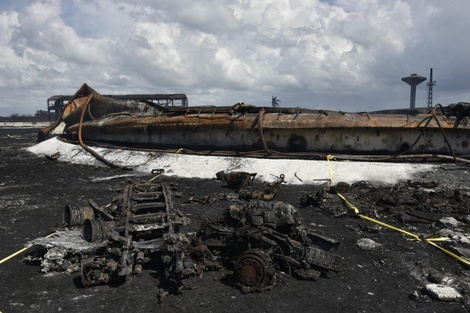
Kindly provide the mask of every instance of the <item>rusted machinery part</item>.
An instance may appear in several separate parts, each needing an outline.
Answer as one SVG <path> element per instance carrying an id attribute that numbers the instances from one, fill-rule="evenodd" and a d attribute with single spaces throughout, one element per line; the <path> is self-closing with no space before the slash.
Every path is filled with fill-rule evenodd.
<path id="1" fill-rule="evenodd" d="M 138 251 L 136 255 L 134 269 L 133 273 L 137 275 L 142 273 L 142 265 L 144 262 L 145 255 L 143 251 Z"/>
<path id="2" fill-rule="evenodd" d="M 91 242 L 100 242 L 109 239 L 110 232 L 115 225 L 115 221 L 104 221 L 100 219 L 88 219 L 84 222 L 83 231 L 83 237 L 86 241 Z"/>
<path id="3" fill-rule="evenodd" d="M 224 178 L 227 183 L 229 187 L 237 190 L 251 187 L 253 181 L 257 174 L 255 173 L 251 173 L 240 171 L 234 171 L 226 173 L 225 172 Z M 219 176 L 220 178 L 220 173 Z"/>
<path id="4" fill-rule="evenodd" d="M 341 270 L 341 257 L 337 255 L 323 250 L 312 246 L 307 246 L 304 252 L 304 261 L 309 264 L 313 266 L 318 267 L 324 270 L 330 270 L 338 272 Z"/>
<path id="5" fill-rule="evenodd" d="M 235 270 L 235 275 L 239 285 L 247 287 L 254 287 L 261 288 L 267 285 L 272 278 L 274 273 L 272 262 L 269 256 L 261 250 L 257 249 L 250 249 L 241 254 L 236 261 Z"/>
<path id="6" fill-rule="evenodd" d="M 73 220 L 81 221 L 85 219 L 83 227 L 83 236 L 85 240 L 92 242 L 107 240 L 118 242 L 128 247 L 132 240 L 137 241 L 155 239 L 155 236 L 162 236 L 163 232 L 173 233 L 177 232 L 179 225 L 186 225 L 191 221 L 173 206 L 171 189 L 167 185 L 160 183 L 146 183 L 135 183 L 127 185 L 122 191 L 120 196 L 114 201 L 115 207 L 112 211 L 106 211 L 105 208 L 99 208 L 98 205 L 91 200 L 89 202 L 93 212 L 88 212 L 87 219 L 82 215 L 84 212 L 67 207 L 63 220 Z M 93 217 L 90 213 L 94 213 Z"/>
<path id="7" fill-rule="evenodd" d="M 64 208 L 64 213 L 63 220 L 64 224 L 68 226 L 68 227 L 79 226 L 83 225 L 87 219 L 92 220 L 95 218 L 94 210 L 90 207 L 82 207 L 66 205 Z"/>
<path id="8" fill-rule="evenodd" d="M 81 282 L 84 287 L 106 284 L 113 282 L 125 282 L 125 278 L 117 275 L 118 264 L 115 260 L 109 259 L 104 256 L 98 256 L 92 258 L 81 260 Z"/>

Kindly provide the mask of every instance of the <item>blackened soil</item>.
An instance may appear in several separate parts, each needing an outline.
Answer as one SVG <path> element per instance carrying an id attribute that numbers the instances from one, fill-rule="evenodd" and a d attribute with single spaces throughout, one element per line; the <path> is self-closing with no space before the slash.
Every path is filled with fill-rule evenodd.
<path id="1" fill-rule="evenodd" d="M 230 271 L 206 272 L 203 276 L 190 279 L 191 289 L 165 298 L 162 304 L 156 303 L 159 286 L 157 269 L 148 264 L 141 275 L 123 285 L 82 288 L 79 283 L 79 274 L 51 273 L 46 275 L 40 272 L 40 267 L 26 265 L 20 261 L 28 251 L 0 264 L 0 312 L 7 312 L 195 312 L 445 312 L 470 312 L 470 268 L 425 243 L 411 240 L 403 235 L 360 219 L 343 205 L 336 195 L 326 193 L 320 207 L 300 207 L 300 198 L 305 193 L 312 193 L 316 186 L 282 186 L 276 199 L 290 203 L 299 209 L 304 224 L 340 241 L 340 245 L 335 252 L 343 258 L 342 272 L 329 274 L 315 281 L 304 281 L 282 275 L 282 282 L 272 290 L 259 293 L 243 294 L 232 285 Z M 123 174 L 113 169 L 56 162 L 30 154 L 22 148 L 35 144 L 36 131 L 0 130 L 0 259 L 24 247 L 28 241 L 49 234 L 62 224 L 63 207 L 67 204 L 85 205 L 90 197 L 102 205 L 108 203 L 127 182 L 127 177 L 93 183 L 94 178 Z M 425 236 L 431 236 L 443 227 L 437 220 L 442 217 L 451 216 L 466 223 L 464 230 L 469 231 L 468 217 L 470 213 L 470 185 L 468 181 L 468 167 L 462 165 L 444 164 L 436 172 L 424 174 L 414 180 L 387 187 L 373 186 L 365 182 L 354 184 L 344 195 L 367 215 Z M 175 191 L 181 194 L 174 203 L 194 221 L 188 230 L 196 228 L 203 216 L 216 216 L 228 205 L 225 195 L 234 193 L 217 180 L 189 180 L 163 177 L 164 181 L 174 183 Z M 423 289 L 432 277 L 445 276 L 451 278 L 451 283 L 465 298 L 460 302 L 444 302 L 432 299 Z M 381 244 L 382 248 L 366 251 L 358 248 L 357 241 L 362 238 L 369 238 Z M 191 192 L 201 198 L 209 197 L 209 203 L 184 203 Z M 143 181 L 152 178 L 151 173 L 138 179 Z"/>

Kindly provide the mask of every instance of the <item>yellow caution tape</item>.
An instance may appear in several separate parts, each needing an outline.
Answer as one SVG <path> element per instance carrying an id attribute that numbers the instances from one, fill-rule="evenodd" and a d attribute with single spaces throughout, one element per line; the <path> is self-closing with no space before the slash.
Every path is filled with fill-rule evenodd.
<path id="1" fill-rule="evenodd" d="M 362 219 L 367 220 L 371 222 L 375 223 L 379 225 L 390 229 L 395 231 L 400 232 L 413 238 L 419 241 L 421 241 L 420 237 L 419 236 L 402 229 L 388 224 L 369 217 L 361 214 L 358 214 Z"/>
<path id="2" fill-rule="evenodd" d="M 468 266 L 470 266 L 470 260 L 467 259 L 463 257 L 459 256 L 452 252 L 438 245 L 434 242 L 431 240 L 426 239 L 426 242 L 431 245 L 437 248 L 445 253 L 450 256 L 467 265 Z"/>
<path id="3" fill-rule="evenodd" d="M 336 192 L 337 195 L 342 199 L 344 203 L 356 213 L 360 218 L 390 229 L 404 234 L 408 236 L 413 238 L 418 241 L 422 241 L 421 237 L 417 235 L 400 228 L 391 225 L 361 214 L 358 208 L 349 201 L 340 193 Z M 448 238 L 443 237 L 439 238 L 428 238 L 423 240 L 427 243 L 437 248 L 442 251 L 448 255 L 469 266 L 470 266 L 470 260 L 460 256 L 436 244 L 435 242 L 440 242 L 445 241 L 450 239 Z M 334 187 L 333 172 L 332 167 L 330 161 L 335 159 L 335 157 L 331 155 L 327 155 L 327 160 L 330 176 L 330 185 Z M 468 235 L 467 238 L 470 238 Z"/>
<path id="4" fill-rule="evenodd" d="M 352 209 L 353 209 L 356 214 L 360 214 L 359 209 L 347 200 L 344 196 L 337 192 L 336 194 Z"/>
<path id="5" fill-rule="evenodd" d="M 449 240 L 449 238 L 447 237 L 441 237 L 437 238 L 427 238 L 427 240 L 434 242 L 440 242 Z M 466 236 L 466 238 L 470 239 L 470 236 Z"/>
<path id="6" fill-rule="evenodd" d="M 32 245 L 30 244 L 22 249 L 1 260 L 0 259 L 0 264 L 1 264 L 9 260 L 14 257 L 30 248 Z M 54 232 L 45 237 L 46 238 L 48 238 L 56 234 Z"/>

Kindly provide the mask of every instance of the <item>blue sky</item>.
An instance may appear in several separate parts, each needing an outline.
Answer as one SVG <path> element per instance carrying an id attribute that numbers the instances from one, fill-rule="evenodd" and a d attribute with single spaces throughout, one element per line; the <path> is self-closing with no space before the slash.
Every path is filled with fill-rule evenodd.
<path id="1" fill-rule="evenodd" d="M 72 94 L 85 82 L 99 92 L 106 94 L 139 93 L 187 93 L 190 105 L 231 105 L 239 101 L 261 106 L 270 106 L 272 96 L 277 96 L 283 106 L 328 109 L 347 111 L 364 111 L 406 107 L 409 103 L 409 86 L 400 80 L 414 72 L 427 77 L 432 66 L 437 83 L 434 89 L 434 103 L 448 104 L 461 101 L 470 101 L 469 62 L 470 38 L 467 34 L 470 24 L 467 14 L 470 10 L 470 2 L 466 0 L 441 1 L 437 0 L 345 0 L 327 1 L 305 0 L 238 1 L 194 0 L 137 0 L 133 1 L 87 0 L 16 0 L 0 2 L 0 115 L 29 114 L 46 109 L 46 98 L 55 94 Z M 417 87 L 416 106 L 426 106 L 427 81 Z"/>

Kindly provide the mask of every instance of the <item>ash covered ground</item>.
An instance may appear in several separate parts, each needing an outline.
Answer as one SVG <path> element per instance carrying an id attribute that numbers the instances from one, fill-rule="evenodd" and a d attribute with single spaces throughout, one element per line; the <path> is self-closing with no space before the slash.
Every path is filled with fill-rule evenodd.
<path id="1" fill-rule="evenodd" d="M 160 305 L 157 300 L 159 285 L 157 269 L 151 264 L 145 264 L 143 273 L 123 285 L 107 285 L 82 288 L 79 273 L 42 273 L 40 267 L 20 262 L 29 250 L 1 264 L 0 312 L 85 312 L 95 310 L 106 312 L 126 311 L 143 312 L 155 311 L 166 312 L 281 312 L 304 311 L 335 312 L 466 312 L 470 311 L 470 267 L 429 245 L 359 218 L 334 194 L 325 192 L 320 206 L 301 207 L 300 202 L 302 195 L 312 193 L 319 187 L 312 185 L 283 185 L 275 199 L 292 204 L 299 209 L 303 224 L 341 242 L 334 252 L 342 257 L 342 270 L 338 273 L 331 272 L 315 281 L 304 281 L 281 274 L 281 283 L 268 292 L 243 294 L 234 287 L 230 269 L 205 273 L 200 277 L 191 278 L 188 284 L 191 288 L 165 298 Z M 36 130 L 10 130 L 2 129 L 0 133 L 0 229 L 1 238 L 0 259 L 24 247 L 27 242 L 49 234 L 62 227 L 63 209 L 66 204 L 86 205 L 88 199 L 93 199 L 101 205 L 109 202 L 130 179 L 144 181 L 150 179 L 153 175 L 102 180 L 95 179 L 123 174 L 121 171 L 108 168 L 64 163 L 37 157 L 22 149 L 35 144 Z M 468 181 L 470 169 L 467 165 L 444 163 L 431 173 L 423 173 L 411 180 L 388 187 L 361 181 L 352 185 L 343 194 L 366 215 L 426 237 L 437 237 L 437 233 L 446 228 L 455 233 L 470 234 L 470 185 Z M 193 220 L 188 230 L 193 230 L 205 216 L 217 216 L 231 203 L 222 195 L 232 192 L 219 180 L 179 179 L 162 177 L 161 181 L 173 183 L 181 197 L 175 198 L 174 206 L 179 208 Z M 441 301 L 432 297 L 425 287 L 432 283 L 454 288 L 462 297 L 456 301 Z M 381 245 L 374 248 L 361 248 L 357 243 L 369 239 Z M 187 202 L 191 193 L 200 198 L 210 198 L 209 203 Z M 459 224 L 445 226 L 440 220 L 445 217 L 453 217 Z M 470 249 L 465 243 L 458 243 L 459 248 Z M 255 181 L 255 187 L 262 187 L 262 182 Z"/>

